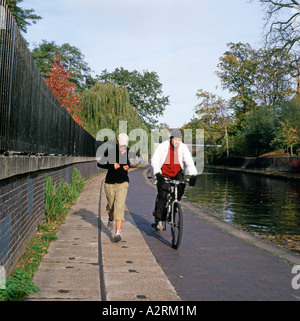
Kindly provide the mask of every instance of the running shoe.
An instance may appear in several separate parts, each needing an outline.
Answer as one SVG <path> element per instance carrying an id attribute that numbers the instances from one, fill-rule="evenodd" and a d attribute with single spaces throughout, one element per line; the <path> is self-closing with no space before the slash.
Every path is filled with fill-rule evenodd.
<path id="1" fill-rule="evenodd" d="M 122 239 L 121 231 L 119 230 L 118 230 L 115 235 L 114 237 L 114 241 L 116 242 L 120 242 Z"/>

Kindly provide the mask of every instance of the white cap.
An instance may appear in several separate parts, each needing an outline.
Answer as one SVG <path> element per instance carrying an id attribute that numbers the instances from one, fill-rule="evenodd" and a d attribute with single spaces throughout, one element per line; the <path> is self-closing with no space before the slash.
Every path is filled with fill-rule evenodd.
<path id="1" fill-rule="evenodd" d="M 129 137 L 128 136 L 126 133 L 122 133 L 118 135 L 118 139 L 119 145 L 124 146 L 122 145 L 128 146 Z"/>

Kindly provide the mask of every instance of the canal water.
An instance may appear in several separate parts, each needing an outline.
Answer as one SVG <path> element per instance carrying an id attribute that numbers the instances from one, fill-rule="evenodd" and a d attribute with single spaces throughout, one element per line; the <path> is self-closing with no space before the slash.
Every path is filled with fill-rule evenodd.
<path id="1" fill-rule="evenodd" d="M 227 222 L 240 227 L 248 231 L 269 234 L 287 234 L 300 235 L 300 183 L 297 181 L 289 181 L 256 175 L 237 172 L 230 172 L 207 169 L 199 176 L 195 187 L 187 188 L 184 196 L 185 200 L 192 203 L 203 211 L 208 212 L 221 218 Z"/>

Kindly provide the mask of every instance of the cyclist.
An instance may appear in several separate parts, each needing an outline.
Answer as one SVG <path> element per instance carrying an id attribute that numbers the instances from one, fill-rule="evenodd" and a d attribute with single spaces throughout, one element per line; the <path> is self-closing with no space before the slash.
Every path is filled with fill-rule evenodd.
<path id="1" fill-rule="evenodd" d="M 170 140 L 162 142 L 156 149 L 151 160 L 152 172 L 155 176 L 157 180 L 157 187 L 158 195 L 157 202 L 155 206 L 155 216 L 157 222 L 156 229 L 162 231 L 163 229 L 163 222 L 165 219 L 164 214 L 164 210 L 167 200 L 167 196 L 169 185 L 164 178 L 166 177 L 180 181 L 184 180 L 184 174 L 191 175 L 189 185 L 194 186 L 196 182 L 197 169 L 196 168 L 191 154 L 187 146 L 182 141 L 182 134 L 180 129 L 172 129 Z M 185 184 L 181 184 L 179 187 L 178 200 L 180 200 L 184 192 Z"/>

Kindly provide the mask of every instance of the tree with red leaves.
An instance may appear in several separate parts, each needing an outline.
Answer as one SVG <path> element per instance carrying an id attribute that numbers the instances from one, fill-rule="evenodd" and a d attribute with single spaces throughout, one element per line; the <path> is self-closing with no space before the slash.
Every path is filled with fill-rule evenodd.
<path id="1" fill-rule="evenodd" d="M 80 111 L 83 107 L 83 103 L 80 103 L 81 95 L 75 92 L 77 88 L 76 84 L 70 82 L 69 79 L 71 76 L 71 72 L 68 72 L 62 63 L 61 59 L 58 55 L 51 67 L 51 71 L 46 74 L 46 83 L 53 94 L 61 104 L 61 105 L 65 107 L 74 120 L 82 127 L 83 123 L 79 115 Z"/>

